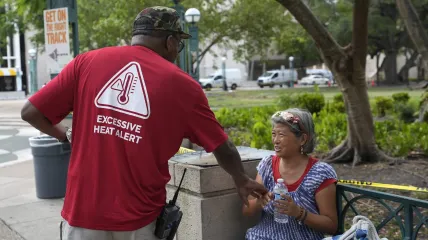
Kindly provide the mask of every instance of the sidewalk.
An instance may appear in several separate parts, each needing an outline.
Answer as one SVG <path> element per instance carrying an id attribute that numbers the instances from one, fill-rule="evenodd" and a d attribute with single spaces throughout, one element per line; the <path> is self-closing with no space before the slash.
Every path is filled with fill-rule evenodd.
<path id="1" fill-rule="evenodd" d="M 59 224 L 61 220 L 60 212 L 63 204 L 63 199 L 43 200 L 36 197 L 34 176 L 33 161 L 24 162 L 0 168 L 0 240 L 59 240 Z"/>

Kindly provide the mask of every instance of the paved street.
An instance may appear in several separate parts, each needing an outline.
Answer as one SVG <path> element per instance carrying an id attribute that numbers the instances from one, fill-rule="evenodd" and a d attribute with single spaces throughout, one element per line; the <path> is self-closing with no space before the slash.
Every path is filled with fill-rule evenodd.
<path id="1" fill-rule="evenodd" d="M 58 225 L 61 219 L 60 212 L 63 203 L 63 199 L 47 200 L 41 200 L 36 197 L 34 177 L 34 171 L 31 152 L 28 139 L 33 136 L 38 136 L 39 132 L 25 122 L 20 119 L 20 111 L 26 100 L 0 100 L 0 240 L 59 240 L 59 230 Z"/>
<path id="2" fill-rule="evenodd" d="M 36 194 L 33 161 L 29 161 L 7 166 L 0 166 L 0 240 L 59 240 L 59 224 L 61 220 L 60 212 L 63 204 L 63 199 L 41 199 L 37 198 Z"/>
<path id="3" fill-rule="evenodd" d="M 32 159 L 30 146 L 28 141 L 29 137 L 38 136 L 39 132 L 27 123 L 21 120 L 20 115 L 20 110 L 26 100 L 9 100 L 5 101 L 0 101 L 0 166 L 3 166 L 17 160 L 22 161 L 26 161 Z"/>
<path id="4" fill-rule="evenodd" d="M 242 81 L 242 85 L 237 88 L 237 91 L 242 90 L 248 91 L 249 90 L 262 90 L 266 91 L 273 90 L 288 88 L 288 86 L 284 86 L 281 88 L 280 86 L 276 85 L 272 88 L 268 87 L 270 86 L 265 86 L 264 88 L 260 88 L 257 84 L 257 81 Z M 292 87 L 297 88 L 312 88 L 315 86 L 311 85 L 297 85 L 297 84 Z M 214 88 L 210 91 L 220 91 L 223 89 L 221 88 Z M 318 86 L 322 88 L 325 87 L 329 87 L 326 85 L 320 85 Z"/>

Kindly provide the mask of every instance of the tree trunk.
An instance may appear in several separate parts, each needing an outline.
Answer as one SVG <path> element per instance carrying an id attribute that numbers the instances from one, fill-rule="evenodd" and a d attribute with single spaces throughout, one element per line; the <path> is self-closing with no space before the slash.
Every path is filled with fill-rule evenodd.
<path id="1" fill-rule="evenodd" d="M 385 80 L 386 84 L 392 85 L 397 83 L 397 50 L 395 49 L 389 49 L 391 50 L 386 50 L 385 64 L 383 69 L 384 69 L 385 76 Z"/>
<path id="2" fill-rule="evenodd" d="M 409 35 L 414 45 L 419 53 L 422 57 L 424 64 L 424 68 L 428 70 L 428 34 L 427 34 L 415 8 L 410 0 L 396 0 L 397 7 Z"/>
<path id="3" fill-rule="evenodd" d="M 368 20 L 369 0 L 356 0 L 354 5 L 353 20 L 353 37 L 352 44 L 344 48 L 340 46 L 326 29 L 301 0 L 276 0 L 291 12 L 296 19 L 314 39 L 324 61 L 333 73 L 343 94 L 347 114 L 348 126 L 348 136 L 341 144 L 332 150 L 326 160 L 329 162 L 353 162 L 353 165 L 365 162 L 373 162 L 381 160 L 393 160 L 378 149 L 375 141 L 374 130 L 374 124 L 368 96 L 365 72 L 368 38 Z"/>
<path id="4" fill-rule="evenodd" d="M 422 101 L 420 105 L 420 108 L 418 120 L 420 122 L 428 122 L 425 118 L 426 114 L 428 114 L 428 100 L 424 100 L 426 101 Z"/>
<path id="5" fill-rule="evenodd" d="M 384 68 L 386 57 L 383 59 L 381 64 L 379 66 L 380 57 L 381 53 L 378 53 L 377 56 L 377 66 L 376 64 L 377 70 L 376 74 L 377 82 L 377 86 L 380 86 L 380 71 Z"/>
<path id="6" fill-rule="evenodd" d="M 376 56 L 376 78 L 377 86 L 379 86 L 380 80 L 380 71 L 379 73 L 380 67 L 379 63 L 380 61 L 380 53 L 377 53 Z"/>
<path id="7" fill-rule="evenodd" d="M 407 83 L 405 84 L 409 85 L 409 71 L 412 67 L 416 66 L 416 60 L 418 56 L 419 55 L 417 51 L 413 51 L 413 52 L 410 57 L 411 58 L 407 58 L 405 63 L 398 73 L 398 75 L 401 81 Z"/>
<path id="8" fill-rule="evenodd" d="M 421 59 L 423 58 L 419 59 L 417 66 L 417 70 L 418 74 L 417 79 L 418 77 L 418 81 L 422 81 L 425 80 L 425 72 L 424 68 L 423 59 Z"/>

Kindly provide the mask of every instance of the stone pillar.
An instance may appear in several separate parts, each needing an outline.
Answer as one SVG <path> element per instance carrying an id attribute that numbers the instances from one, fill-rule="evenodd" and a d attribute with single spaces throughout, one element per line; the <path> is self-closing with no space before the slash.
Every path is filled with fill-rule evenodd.
<path id="1" fill-rule="evenodd" d="M 168 199 L 172 199 L 182 176 L 185 167 L 187 170 L 186 175 L 183 181 L 182 188 L 179 194 L 177 204 L 183 212 L 183 217 L 176 236 L 176 240 L 231 240 L 244 239 L 246 230 L 257 223 L 258 218 L 245 218 L 242 214 L 242 203 L 237 193 L 232 179 L 225 171 L 218 166 L 206 168 L 183 164 L 170 162 L 170 172 L 172 177 L 170 182 L 167 186 Z M 256 167 L 259 161 L 253 161 L 244 163 L 247 172 L 251 172 L 254 178 Z"/>
<path id="2" fill-rule="evenodd" d="M 179 184 L 185 168 L 188 168 L 183 181 L 182 188 L 179 194 L 177 204 L 183 212 L 183 217 L 176 236 L 176 240 L 231 240 L 244 239 L 247 229 L 255 225 L 259 221 L 259 216 L 250 218 L 242 216 L 242 208 L 243 204 L 238 195 L 232 178 L 220 167 L 214 164 L 216 162 L 212 155 L 208 157 L 200 156 L 199 153 L 189 153 L 190 158 L 183 157 L 178 161 L 174 161 L 175 157 L 169 161 L 169 169 L 171 176 L 171 181 L 167 184 L 168 201 L 172 198 Z M 255 149 L 246 148 L 240 151 L 245 170 L 251 178 L 255 178 L 257 172 L 256 167 L 263 155 L 271 154 L 269 151 L 263 151 Z M 242 151 L 252 150 L 254 154 L 249 151 L 243 154 Z M 196 166 L 195 162 L 200 162 Z M 189 161 L 183 161 L 189 159 Z"/>

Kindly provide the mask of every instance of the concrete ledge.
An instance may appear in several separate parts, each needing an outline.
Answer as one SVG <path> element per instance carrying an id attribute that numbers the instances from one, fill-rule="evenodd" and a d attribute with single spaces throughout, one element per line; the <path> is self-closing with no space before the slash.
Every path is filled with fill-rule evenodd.
<path id="1" fill-rule="evenodd" d="M 185 168 L 187 171 L 183 181 L 182 188 L 179 194 L 177 204 L 181 209 L 183 213 L 183 218 L 176 236 L 176 240 L 231 240 L 244 239 L 247 230 L 258 222 L 260 216 L 250 218 L 242 216 L 242 210 L 243 204 L 238 195 L 236 189 L 234 182 L 230 175 L 218 165 L 213 155 L 202 152 L 195 152 L 175 156 L 169 162 L 169 169 L 171 176 L 171 180 L 166 187 L 168 199 L 172 199 L 182 177 Z M 269 151 L 262 151 L 252 148 L 238 147 L 243 163 L 244 169 L 250 177 L 255 178 L 257 172 L 256 168 L 260 160 L 265 156 L 272 153 Z"/>
<path id="2" fill-rule="evenodd" d="M 231 189 L 235 189 L 235 186 L 233 180 L 229 174 L 219 166 L 209 167 L 202 167 L 179 163 L 174 164 L 174 179 L 176 179 L 174 185 L 178 187 L 181 178 L 183 174 L 185 168 L 187 168 L 186 175 L 183 181 L 182 188 L 189 190 L 193 192 L 202 194 L 206 193 L 215 192 Z M 257 173 L 256 168 L 260 160 L 256 160 L 252 161 L 243 162 L 244 168 L 246 172 L 254 179 Z"/>

